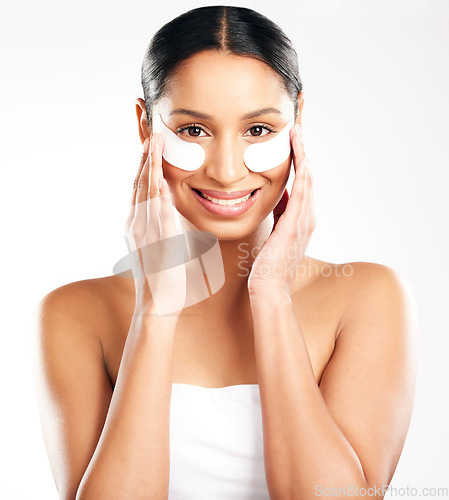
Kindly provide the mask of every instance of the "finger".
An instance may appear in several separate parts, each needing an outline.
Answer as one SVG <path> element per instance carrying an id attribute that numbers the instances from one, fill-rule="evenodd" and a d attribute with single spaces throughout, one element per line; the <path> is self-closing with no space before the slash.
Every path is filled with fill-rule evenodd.
<path id="1" fill-rule="evenodd" d="M 179 234 L 176 228 L 175 219 L 175 210 L 173 204 L 170 190 L 167 182 L 165 178 L 161 178 L 162 182 L 162 186 L 160 191 L 161 207 L 161 238 L 167 238 Z"/>
<path id="2" fill-rule="evenodd" d="M 147 201 L 146 205 L 147 215 L 147 225 L 145 238 L 148 243 L 160 240 L 160 196 L 157 181 L 157 172 L 162 162 L 161 150 L 158 146 L 157 134 L 155 133 L 152 140 L 152 149 L 150 153 L 149 166 L 149 173 L 148 178 L 149 182 L 147 192 Z"/>
<path id="3" fill-rule="evenodd" d="M 287 235 L 288 236 L 293 234 L 295 238 L 297 238 L 297 234 L 300 229 L 299 221 L 299 217 L 303 203 L 305 177 L 304 162 L 301 162 L 300 169 L 296 170 L 290 196 L 287 205 L 283 214 L 279 219 L 276 225 L 276 230 Z"/>
<path id="4" fill-rule="evenodd" d="M 151 198 L 159 196 L 158 182 L 158 178 L 163 176 L 162 166 L 162 162 L 163 140 L 161 134 L 157 133 L 154 133 L 153 142 L 153 150 L 151 153 L 151 164 L 149 177 L 150 181 L 150 196 Z"/>
<path id="5" fill-rule="evenodd" d="M 143 167 L 147 158 L 149 146 L 149 139 L 145 139 L 143 145 L 143 149 L 138 169 L 138 173 L 133 183 L 133 186 L 131 198 L 130 209 L 128 213 L 128 216 L 125 223 L 125 233 L 127 233 L 130 228 L 135 215 L 135 208 L 136 198 L 138 183 L 141 173 Z"/>
<path id="6" fill-rule="evenodd" d="M 139 164 L 138 171 L 133 183 L 133 187 L 131 199 L 131 207 L 135 206 L 138 182 L 149 153 L 149 151 L 150 139 L 146 138 L 143 144 L 143 149 L 141 159 Z"/>
<path id="7" fill-rule="evenodd" d="M 316 225 L 314 205 L 314 179 L 310 168 L 307 164 L 308 169 L 309 187 L 309 198 L 307 202 L 307 214 L 308 212 L 307 221 L 307 230 L 311 233 L 314 229 Z"/>
<path id="8" fill-rule="evenodd" d="M 299 217 L 299 222 L 303 234 L 307 230 L 308 222 L 310 207 L 310 203 L 312 188 L 312 184 L 311 180 L 310 171 L 308 167 L 308 159 L 306 156 L 305 161 L 305 165 L 306 175 L 304 189 L 304 193 L 302 205 L 301 210 Z"/>
<path id="9" fill-rule="evenodd" d="M 160 223 L 160 195 L 157 181 L 158 179 L 157 175 L 162 168 L 162 152 L 160 147 L 159 138 L 160 134 L 154 132 L 152 142 L 152 149 L 150 153 L 150 160 L 148 180 L 147 199 L 146 210 L 147 208 L 147 230 L 145 238 L 148 243 L 160 240 L 161 236 Z"/>
<path id="10" fill-rule="evenodd" d="M 285 213 L 285 218 L 289 219 L 289 223 L 297 225 L 298 224 L 299 216 L 303 202 L 304 193 L 306 176 L 306 170 L 305 165 L 306 161 L 306 157 L 304 157 L 300 164 L 299 169 L 295 173 L 295 177 L 292 186 L 290 198 L 284 213 Z"/>
<path id="11" fill-rule="evenodd" d="M 293 148 L 293 162 L 295 169 L 295 175 L 289 200 L 284 213 L 286 214 L 284 218 L 287 219 L 289 224 L 298 224 L 299 216 L 303 199 L 305 175 L 304 166 L 305 157 L 305 152 L 300 131 L 299 125 L 296 123 L 291 132 L 291 140 Z"/>
<path id="12" fill-rule="evenodd" d="M 147 219 L 147 207 L 148 175 L 150 166 L 151 152 L 147 157 L 142 169 L 137 183 L 136 198 L 134 217 L 132 224 L 132 230 L 137 240 L 138 247 L 143 246 L 143 239 L 146 231 Z"/>
<path id="13" fill-rule="evenodd" d="M 152 243 L 161 239 L 160 217 L 161 207 L 161 202 L 158 187 L 153 182 L 150 182 L 147 192 L 146 212 L 147 218 L 147 224 L 145 238 L 146 243 Z M 152 169 L 152 164 L 154 161 L 154 149 L 150 159 L 150 173 Z M 150 179 L 152 178 L 151 172 L 149 175 Z"/>
<path id="14" fill-rule="evenodd" d="M 295 171 L 297 171 L 305 155 L 304 143 L 302 139 L 302 135 L 300 129 L 299 124 L 296 124 L 293 128 L 291 142 L 292 142 L 293 158 L 293 163 Z"/>

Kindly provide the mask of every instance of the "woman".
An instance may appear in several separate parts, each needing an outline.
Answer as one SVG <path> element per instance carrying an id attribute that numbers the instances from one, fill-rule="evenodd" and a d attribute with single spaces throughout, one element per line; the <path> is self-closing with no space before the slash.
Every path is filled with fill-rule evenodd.
<path id="1" fill-rule="evenodd" d="M 253 10 L 215 5 L 191 10 L 171 21 L 155 34 L 146 52 L 141 74 L 145 98 L 136 100 L 139 134 L 145 148 L 134 185 L 127 230 L 134 261 L 132 280 L 114 276 L 71 283 L 49 293 L 39 304 L 35 367 L 43 433 L 60 499 L 263 499 L 304 499 L 343 494 L 357 498 L 382 498 L 398 463 L 411 417 L 414 396 L 416 312 L 411 290 L 393 269 L 366 261 L 334 265 L 304 255 L 315 225 L 311 176 L 300 132 L 303 97 L 295 50 L 278 26 Z M 171 268 L 167 281 L 149 284 L 140 249 L 149 243 L 176 235 L 174 208 L 182 217 L 183 228 L 213 233 L 219 241 L 225 280 L 219 291 L 186 307 L 185 272 Z M 162 129 L 204 150 L 204 163 L 191 170 L 170 164 L 163 156 L 165 140 L 154 128 L 157 118 Z M 245 161 L 247 148 L 268 142 L 287 129 L 291 151 L 289 158 L 271 168 L 258 171 L 258 164 Z M 166 313 L 156 310 L 156 294 L 169 305 Z M 293 162 L 294 182 L 289 196 L 285 188 Z M 225 196 L 242 199 L 235 206 L 223 208 Z"/>

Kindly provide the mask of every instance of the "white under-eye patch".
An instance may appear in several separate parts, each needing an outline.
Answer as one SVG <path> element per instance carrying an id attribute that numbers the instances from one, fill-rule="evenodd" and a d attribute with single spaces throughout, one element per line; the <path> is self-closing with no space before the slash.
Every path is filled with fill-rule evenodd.
<path id="1" fill-rule="evenodd" d="M 162 156 L 167 162 L 176 167 L 188 171 L 193 171 L 201 167 L 205 159 L 205 150 L 197 143 L 188 142 L 183 140 L 179 137 L 169 128 L 164 124 L 159 114 L 155 114 L 153 121 L 154 130 L 162 135 L 164 140 L 164 147 Z"/>
<path id="2" fill-rule="evenodd" d="M 244 163 L 252 172 L 261 172 L 269 170 L 278 166 L 287 160 L 291 150 L 289 132 L 294 124 L 294 120 L 292 118 L 283 129 L 270 140 L 260 143 L 255 143 L 250 145 L 245 149 L 244 156 Z"/>
<path id="3" fill-rule="evenodd" d="M 246 166 L 253 172 L 262 172 L 277 167 L 287 160 L 291 150 L 289 132 L 295 123 L 292 118 L 286 125 L 273 139 L 260 143 L 249 144 L 245 150 L 243 159 Z M 159 114 L 155 114 L 153 121 L 154 130 L 162 135 L 164 139 L 164 149 L 162 155 L 167 162 L 176 167 L 188 171 L 193 171 L 201 167 L 205 159 L 205 152 L 201 144 L 185 141 L 178 136 L 169 128 L 164 123 Z"/>

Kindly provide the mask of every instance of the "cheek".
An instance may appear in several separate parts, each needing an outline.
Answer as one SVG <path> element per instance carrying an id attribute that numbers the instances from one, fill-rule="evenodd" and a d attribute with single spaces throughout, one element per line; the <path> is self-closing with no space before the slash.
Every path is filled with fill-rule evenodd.
<path id="1" fill-rule="evenodd" d="M 162 169 L 164 178 L 166 179 L 171 189 L 174 189 L 186 176 L 181 173 L 180 170 L 174 167 L 163 159 L 162 162 Z"/>
<path id="2" fill-rule="evenodd" d="M 279 188 L 284 187 L 288 181 L 291 171 L 291 156 L 289 156 L 289 159 L 282 164 L 271 171 L 269 178 L 272 185 Z"/>
<path id="3" fill-rule="evenodd" d="M 291 169 L 291 164 L 290 160 L 284 163 L 280 166 L 272 170 L 272 174 L 269 179 L 271 184 L 271 191 L 268 202 L 268 209 L 273 209 L 278 203 L 282 197 L 288 181 L 290 175 Z"/>

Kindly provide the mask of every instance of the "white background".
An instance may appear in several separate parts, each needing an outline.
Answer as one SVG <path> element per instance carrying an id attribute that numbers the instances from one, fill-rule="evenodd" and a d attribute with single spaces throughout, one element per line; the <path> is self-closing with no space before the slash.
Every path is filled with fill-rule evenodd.
<path id="1" fill-rule="evenodd" d="M 1 85 L 0 102 L 2 253 L 2 357 L 0 371 L 2 386 L 0 439 L 2 460 L 0 495 L 4 499 L 58 499 L 42 437 L 33 381 L 29 346 L 32 312 L 38 300 L 51 290 L 68 282 L 111 275 L 113 264 L 127 252 L 122 231 L 141 152 L 134 101 L 141 96 L 140 69 L 144 53 L 153 33 L 176 15 L 208 2 L 94 1 L 27 1 L 3 6 L 0 24 Z M 448 190 L 448 93 L 449 3 L 445 1 L 303 1 L 262 1 L 233 4 L 253 8 L 280 24 L 297 49 L 304 88 L 303 134 L 315 180 L 315 200 L 318 225 L 306 254 L 331 262 L 370 261 L 393 267 L 410 283 L 417 301 L 420 324 L 420 364 L 415 408 L 404 450 L 392 482 L 394 487 L 448 487 L 449 410 L 447 365 L 448 339 L 448 204 L 443 194 Z"/>

